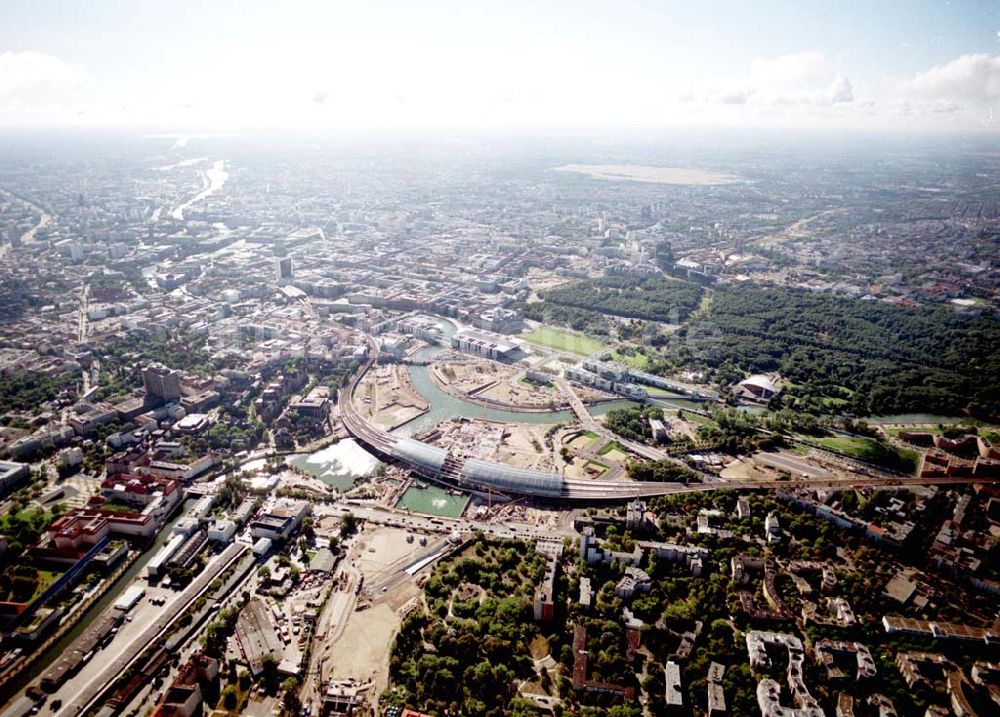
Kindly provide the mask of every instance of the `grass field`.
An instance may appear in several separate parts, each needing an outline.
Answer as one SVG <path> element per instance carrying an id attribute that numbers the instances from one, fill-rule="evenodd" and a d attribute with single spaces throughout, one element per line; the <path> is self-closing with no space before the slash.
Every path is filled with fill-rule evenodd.
<path id="1" fill-rule="evenodd" d="M 565 441 L 566 445 L 570 445 L 580 449 L 585 449 L 590 447 L 599 438 L 598 434 L 585 430 L 579 431 L 567 437 Z"/>
<path id="2" fill-rule="evenodd" d="M 834 408 L 840 408 L 848 404 L 850 402 L 847 399 L 830 397 L 822 397 L 821 402 L 824 406 Z"/>
<path id="3" fill-rule="evenodd" d="M 919 454 L 911 450 L 894 446 L 888 446 L 872 439 L 859 437 L 835 436 L 814 439 L 818 444 L 853 456 L 861 460 L 899 470 L 908 471 L 914 470 L 918 461 Z"/>
<path id="4" fill-rule="evenodd" d="M 650 396 L 659 396 L 678 397 L 677 393 L 669 390 L 654 386 L 647 385 L 643 387 Z"/>
<path id="5" fill-rule="evenodd" d="M 605 344 L 589 337 L 566 330 L 546 326 L 542 326 L 529 333 L 521 335 L 522 338 L 534 344 L 552 349 L 574 353 L 583 356 L 589 356 L 605 349 Z"/>
<path id="6" fill-rule="evenodd" d="M 611 461 L 619 463 L 624 463 L 628 458 L 628 454 L 622 446 L 616 441 L 611 441 L 599 451 L 599 455 Z"/>
<path id="7" fill-rule="evenodd" d="M 620 444 L 616 441 L 611 440 L 599 451 L 599 455 L 606 455 L 610 453 L 615 450 L 622 451 L 623 449 Z"/>
<path id="8" fill-rule="evenodd" d="M 649 357 L 645 354 L 636 352 L 630 355 L 621 353 L 616 349 L 611 355 L 613 361 L 619 362 L 627 365 L 639 371 L 646 371 L 649 365 L 650 361 Z"/>

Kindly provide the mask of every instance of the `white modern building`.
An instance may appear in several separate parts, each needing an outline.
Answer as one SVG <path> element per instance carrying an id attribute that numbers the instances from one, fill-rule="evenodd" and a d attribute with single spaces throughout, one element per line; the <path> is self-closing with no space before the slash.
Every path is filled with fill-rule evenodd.
<path id="1" fill-rule="evenodd" d="M 501 334 L 483 330 L 467 328 L 455 334 L 450 341 L 453 348 L 494 360 L 503 360 L 511 358 L 518 351 L 522 349 L 519 342 Z"/>

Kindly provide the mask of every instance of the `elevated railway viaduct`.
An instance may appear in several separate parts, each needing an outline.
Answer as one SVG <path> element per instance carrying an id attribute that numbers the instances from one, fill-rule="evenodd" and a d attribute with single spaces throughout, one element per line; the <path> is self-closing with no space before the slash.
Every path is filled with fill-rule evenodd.
<path id="1" fill-rule="evenodd" d="M 855 475 L 845 478 L 832 477 L 811 479 L 731 482 L 712 479 L 692 484 L 656 482 L 581 480 L 566 479 L 560 474 L 513 467 L 498 463 L 457 456 L 446 449 L 413 439 L 392 434 L 371 423 L 358 412 L 353 399 L 358 384 L 377 359 L 378 347 L 374 339 L 370 339 L 370 355 L 338 395 L 338 408 L 347 431 L 361 445 L 381 459 L 406 465 L 422 477 L 468 491 L 510 497 L 529 497 L 555 502 L 596 503 L 619 502 L 640 498 L 724 489 L 744 490 L 919 485 L 931 484 L 992 483 L 992 479 L 965 477 L 916 478 L 901 476 Z"/>

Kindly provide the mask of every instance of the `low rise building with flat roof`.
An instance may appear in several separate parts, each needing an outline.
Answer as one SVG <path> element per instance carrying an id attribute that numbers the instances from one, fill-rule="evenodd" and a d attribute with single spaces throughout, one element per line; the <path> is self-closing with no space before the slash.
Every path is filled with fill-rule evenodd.
<path id="1" fill-rule="evenodd" d="M 264 511 L 251 522 L 251 534 L 257 538 L 264 537 L 274 540 L 285 540 L 300 526 L 303 519 L 311 513 L 311 505 L 306 501 L 282 501 L 270 510 Z"/>
<path id="2" fill-rule="evenodd" d="M 175 423 L 173 427 L 175 431 L 185 434 L 196 434 L 201 432 L 209 427 L 211 423 L 211 419 L 207 414 L 201 413 L 189 413 Z"/>
<path id="3" fill-rule="evenodd" d="M 148 576 L 152 578 L 158 577 L 165 567 L 170 559 L 180 548 L 184 544 L 186 537 L 180 534 L 175 534 L 160 549 L 147 564 L 146 568 Z"/>
<path id="4" fill-rule="evenodd" d="M 21 487 L 26 482 L 30 472 L 29 466 L 26 464 L 8 461 L 0 461 L 0 496 L 4 496 Z"/>
<path id="5" fill-rule="evenodd" d="M 232 520 L 220 518 L 212 522 L 208 527 L 207 536 L 208 540 L 215 542 L 227 543 L 232 540 L 237 529 L 236 523 Z"/>
<path id="6" fill-rule="evenodd" d="M 273 546 L 273 542 L 270 538 L 262 537 L 255 541 L 252 547 L 252 551 L 254 555 L 260 558 L 269 553 Z"/>
<path id="7" fill-rule="evenodd" d="M 263 672 L 264 657 L 269 656 L 279 662 L 283 659 L 284 644 L 276 632 L 271 616 L 271 611 L 259 597 L 249 601 L 240 612 L 236 627 L 236 635 L 241 651 L 248 663 L 251 672 L 255 677 Z"/>
<path id="8" fill-rule="evenodd" d="M 679 713 L 683 708 L 683 697 L 680 667 L 676 662 L 669 661 L 664 665 L 665 689 L 665 706 L 668 714 L 672 714 Z"/>

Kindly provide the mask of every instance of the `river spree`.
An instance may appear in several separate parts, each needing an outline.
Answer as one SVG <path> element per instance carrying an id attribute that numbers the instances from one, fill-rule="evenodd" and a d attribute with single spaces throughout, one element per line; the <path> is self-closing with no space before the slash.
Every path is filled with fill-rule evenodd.
<path id="1" fill-rule="evenodd" d="M 204 183 L 204 189 L 190 200 L 178 206 L 171 212 L 171 216 L 178 221 L 183 220 L 185 210 L 196 203 L 219 190 L 225 184 L 229 177 L 229 173 L 225 168 L 225 160 L 217 160 L 209 170 L 199 171 Z"/>

